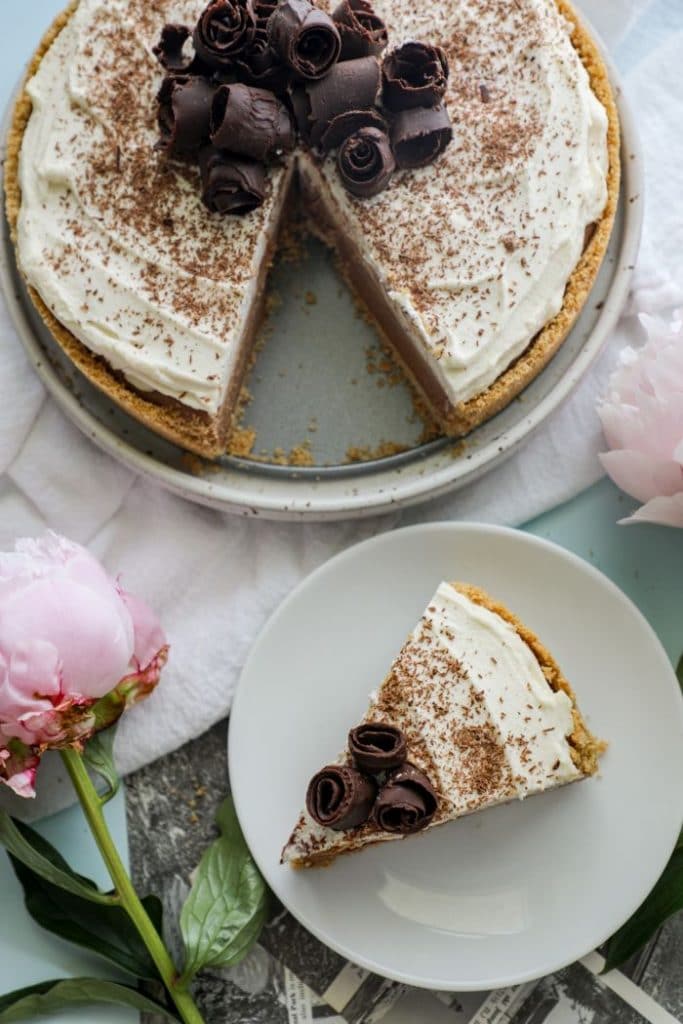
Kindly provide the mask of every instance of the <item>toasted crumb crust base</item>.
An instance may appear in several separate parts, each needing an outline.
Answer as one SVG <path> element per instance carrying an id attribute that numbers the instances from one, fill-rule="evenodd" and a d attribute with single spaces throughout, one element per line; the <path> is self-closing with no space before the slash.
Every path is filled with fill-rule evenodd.
<path id="1" fill-rule="evenodd" d="M 451 582 L 451 586 L 470 600 L 497 615 L 512 626 L 523 641 L 532 651 L 538 662 L 549 685 L 554 692 L 563 691 L 571 699 L 574 728 L 568 739 L 572 761 L 585 778 L 596 774 L 599 767 L 599 758 L 606 750 L 607 744 L 593 735 L 588 728 L 578 707 L 573 689 L 550 653 L 533 632 L 503 604 L 493 598 L 480 587 L 461 582 Z M 377 843 L 396 839 L 411 839 L 426 833 L 418 832 L 404 836 L 393 836 L 391 840 L 381 839 L 370 839 L 361 846 L 338 849 L 333 853 L 323 852 L 290 861 L 290 866 L 297 870 L 310 867 L 328 867 L 338 856 L 357 852 Z M 299 819 L 286 845 L 293 841 L 296 831 L 303 819 Z"/>
<path id="2" fill-rule="evenodd" d="M 567 0 L 555 0 L 559 10 L 572 26 L 572 42 L 587 70 L 593 91 L 605 108 L 608 116 L 608 154 L 607 203 L 593 234 L 567 284 L 561 310 L 541 331 L 522 355 L 484 392 L 446 412 L 427 404 L 442 430 L 452 437 L 464 436 L 507 406 L 545 367 L 565 339 L 584 305 L 602 263 L 610 238 L 618 201 L 620 181 L 619 145 L 620 139 L 618 116 L 606 68 L 596 45 Z M 92 352 L 58 321 L 33 287 L 28 285 L 29 296 L 45 325 L 66 354 L 89 381 L 145 426 L 170 441 L 199 455 L 214 459 L 225 451 L 230 425 L 229 409 L 215 416 L 190 408 L 172 399 L 150 400 L 134 388 L 101 357 Z M 32 109 L 31 99 L 23 87 L 16 104 L 7 140 L 4 179 L 6 210 L 12 239 L 16 244 L 16 231 L 21 199 L 19 163 L 22 140 Z M 25 84 L 35 74 L 43 57 L 77 8 L 79 0 L 72 0 L 68 7 L 56 18 L 44 36 L 27 69 Z M 422 387 L 399 358 L 413 386 L 422 394 Z"/>

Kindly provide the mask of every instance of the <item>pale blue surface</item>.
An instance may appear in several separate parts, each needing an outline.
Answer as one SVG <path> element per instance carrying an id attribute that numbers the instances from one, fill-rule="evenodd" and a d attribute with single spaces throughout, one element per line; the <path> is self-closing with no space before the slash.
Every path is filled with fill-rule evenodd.
<path id="1" fill-rule="evenodd" d="M 567 504 L 530 523 L 528 530 L 573 550 L 606 573 L 635 601 L 658 633 L 673 662 L 683 650 L 683 534 L 670 529 L 644 526 L 616 527 L 614 522 L 629 512 L 633 504 L 605 480 Z M 4 854 L 0 854 L 0 993 L 47 978 L 93 973 L 103 976 L 107 971 L 105 963 L 47 935 L 31 923 L 23 908 L 20 891 Z M 35 0 L 30 4 L 16 0 L 0 0 L 5 21 L 0 39 L 0 98 L 3 108 L 37 40 L 54 15 L 64 6 L 64 0 Z M 97 853 L 77 806 L 43 822 L 41 829 L 79 871 L 106 885 L 106 879 Z M 632 30 L 616 49 L 617 64 L 626 72 L 659 41 L 679 0 L 657 0 L 648 17 L 646 33 Z M 56 1024 L 132 1024 L 137 1018 L 136 1013 L 99 1008 L 50 1018 Z M 121 851 L 126 847 L 125 808 L 121 794 L 108 807 L 108 821 Z M 548 579 L 548 601 L 553 599 L 553 580 Z M 593 0 L 583 0 L 582 6 L 590 13 Z"/>
<path id="2" fill-rule="evenodd" d="M 21 889 L 14 875 L 6 855 L 3 851 L 0 855 L 0 989 L 2 993 L 44 980 L 72 976 L 96 976 L 128 981 L 124 975 L 111 970 L 105 961 L 57 939 L 34 924 L 25 911 Z M 38 828 L 51 843 L 58 848 L 78 872 L 92 879 L 103 888 L 110 888 L 111 884 L 79 807 L 76 805 L 42 822 Z M 63 1024 L 132 1024 L 138 1019 L 136 1012 L 109 1007 L 98 1007 L 63 1013 L 43 1020 Z M 110 828 L 127 860 L 126 841 L 125 804 L 122 791 L 105 807 L 105 814 Z"/>

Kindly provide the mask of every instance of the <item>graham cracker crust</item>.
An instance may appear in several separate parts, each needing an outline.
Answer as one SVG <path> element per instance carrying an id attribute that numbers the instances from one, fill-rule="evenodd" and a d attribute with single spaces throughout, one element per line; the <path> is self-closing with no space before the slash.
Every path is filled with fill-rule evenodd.
<path id="1" fill-rule="evenodd" d="M 462 437 L 506 407 L 545 367 L 565 339 L 585 303 L 606 253 L 617 207 L 620 182 L 620 135 L 617 111 L 607 72 L 598 48 L 568 0 L 554 0 L 571 27 L 571 40 L 587 71 L 593 91 L 605 108 L 608 118 L 608 196 L 605 209 L 566 287 L 562 308 L 529 345 L 526 351 L 481 394 L 453 408 L 434 387 L 435 378 L 427 363 L 405 344 L 399 346 L 397 325 L 378 316 L 381 333 L 388 340 L 412 387 L 423 397 L 428 411 L 446 435 Z M 278 228 L 273 233 L 270 250 L 263 265 L 257 302 L 253 305 L 245 331 L 250 342 L 244 345 L 234 385 L 217 417 L 186 406 L 176 400 L 135 389 L 101 357 L 93 353 L 57 320 L 35 289 L 28 285 L 29 297 L 52 336 L 87 379 L 137 420 L 159 435 L 189 451 L 212 459 L 225 452 L 243 377 L 249 362 L 251 347 L 263 317 L 267 271 L 275 253 Z M 33 107 L 25 87 L 17 100 L 7 140 L 4 177 L 6 211 L 12 240 L 16 243 L 16 230 L 21 201 L 19 162 L 23 135 Z M 46 31 L 27 69 L 25 83 L 35 74 L 43 57 L 79 5 L 73 0 Z M 353 290 L 358 290 L 346 260 L 341 259 L 342 269 Z"/>

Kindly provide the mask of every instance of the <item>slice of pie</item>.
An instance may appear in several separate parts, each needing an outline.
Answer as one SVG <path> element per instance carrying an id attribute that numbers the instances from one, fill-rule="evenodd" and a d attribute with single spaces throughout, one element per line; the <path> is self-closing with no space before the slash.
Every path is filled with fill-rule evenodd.
<path id="1" fill-rule="evenodd" d="M 157 100 L 163 73 L 153 51 L 167 22 L 193 26 L 207 0 L 75 0 L 51 27 L 30 65 L 8 138 L 5 171 L 6 207 L 19 264 L 33 302 L 53 337 L 86 376 L 124 409 L 168 439 L 210 458 L 224 451 L 241 385 L 259 332 L 267 271 L 277 245 L 278 230 L 301 205 L 311 227 L 335 249 L 344 272 L 444 433 L 461 436 L 505 406 L 539 373 L 562 343 L 586 300 L 607 248 L 619 194 L 619 127 L 612 91 L 599 50 L 566 0 L 372 0 L 375 13 L 386 25 L 390 49 L 411 39 L 442 47 L 451 70 L 443 99 L 453 125 L 453 140 L 433 164 L 396 172 L 384 192 L 360 199 L 342 189 L 334 152 L 321 161 L 301 141 L 285 159 L 268 167 L 264 204 L 244 216 L 219 216 L 204 207 L 196 167 L 164 158 L 158 150 Z M 337 0 L 319 0 L 319 6 L 332 11 Z"/>
<path id="2" fill-rule="evenodd" d="M 310 780 L 305 807 L 282 853 L 281 861 L 297 868 L 328 864 L 338 856 L 378 842 L 401 838 L 514 799 L 520 799 L 594 775 L 606 744 L 591 734 L 579 710 L 571 687 L 545 646 L 508 609 L 479 588 L 467 584 L 442 582 L 390 669 L 360 725 L 350 731 L 347 751 Z"/>

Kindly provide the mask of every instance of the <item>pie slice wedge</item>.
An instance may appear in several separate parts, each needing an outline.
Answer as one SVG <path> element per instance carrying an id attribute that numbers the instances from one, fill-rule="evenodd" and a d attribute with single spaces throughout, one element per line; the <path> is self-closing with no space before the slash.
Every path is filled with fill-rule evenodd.
<path id="1" fill-rule="evenodd" d="M 348 749 L 310 781 L 304 808 L 283 850 L 281 862 L 296 867 L 327 865 L 340 855 L 379 842 L 402 838 L 502 803 L 526 797 L 594 775 L 606 744 L 590 732 L 579 710 L 573 690 L 555 660 L 537 637 L 512 612 L 477 586 L 442 581 L 372 700 L 361 725 L 350 732 Z"/>

